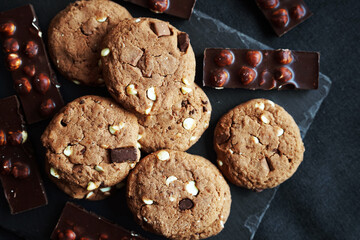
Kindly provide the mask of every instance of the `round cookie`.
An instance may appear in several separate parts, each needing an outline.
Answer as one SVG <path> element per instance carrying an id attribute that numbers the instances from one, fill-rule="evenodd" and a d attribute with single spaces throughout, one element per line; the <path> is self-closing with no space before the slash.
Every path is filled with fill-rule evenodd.
<path id="1" fill-rule="evenodd" d="M 136 19 L 128 19 L 120 22 L 117 26 L 113 28 L 105 38 L 102 44 L 102 56 L 103 76 L 107 87 L 111 95 L 122 105 L 127 109 L 142 114 L 157 114 L 171 108 L 173 104 L 179 101 L 183 98 L 183 88 L 191 86 L 194 81 L 195 73 L 195 56 L 189 41 L 188 34 L 179 31 L 168 23 L 160 20 L 148 18 L 140 18 Z"/>
<path id="2" fill-rule="evenodd" d="M 182 101 L 175 103 L 171 109 L 156 115 L 143 115 L 137 114 L 138 122 L 140 126 L 139 135 L 141 138 L 138 140 L 142 150 L 149 153 L 162 149 L 169 149 L 185 151 L 195 144 L 209 125 L 212 108 L 209 99 L 201 88 L 194 84 L 192 90 L 187 94 L 185 96 Z"/>
<path id="3" fill-rule="evenodd" d="M 222 230 L 230 212 L 231 196 L 229 187 L 225 180 L 217 168 L 209 161 L 199 156 L 193 155 L 183 152 L 171 150 L 161 150 L 147 156 L 140 161 L 129 175 L 127 183 L 127 197 L 128 205 L 138 223 L 146 230 L 159 234 L 171 239 L 203 239 L 217 234 Z"/>
<path id="4" fill-rule="evenodd" d="M 43 144 L 46 149 L 46 166 L 47 172 L 52 180 L 66 193 L 75 198 L 86 198 L 92 200 L 98 200 L 104 198 L 110 194 L 111 187 L 122 181 L 128 174 L 138 161 L 140 157 L 140 153 L 137 147 L 138 130 L 139 128 L 136 117 L 132 114 L 119 107 L 117 103 L 110 99 L 97 96 L 85 96 L 75 100 L 64 107 L 52 120 L 43 134 L 41 138 Z M 119 158 L 117 153 L 122 153 L 123 158 Z"/>
<path id="5" fill-rule="evenodd" d="M 100 52 L 99 46 L 103 38 L 107 32 L 122 20 L 126 18 L 131 18 L 130 14 L 125 8 L 114 2 L 106 0 L 82 0 L 72 3 L 54 17 L 51 22 L 48 31 L 48 40 L 50 56 L 60 72 L 67 78 L 77 84 L 81 83 L 92 86 L 98 86 L 104 84 L 101 72 Z"/>
<path id="6" fill-rule="evenodd" d="M 299 129 L 293 118 L 281 107 L 269 100 L 261 99 L 254 99 L 240 105 L 231 110 L 220 119 L 215 129 L 214 145 L 217 156 L 219 167 L 223 173 L 233 184 L 250 189 L 257 190 L 275 187 L 291 177 L 295 172 L 303 159 L 304 148 Z"/>

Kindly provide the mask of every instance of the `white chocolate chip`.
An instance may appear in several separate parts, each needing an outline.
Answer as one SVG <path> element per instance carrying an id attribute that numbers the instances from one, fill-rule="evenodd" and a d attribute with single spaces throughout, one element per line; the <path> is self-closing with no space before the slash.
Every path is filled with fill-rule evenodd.
<path id="1" fill-rule="evenodd" d="M 73 83 L 77 84 L 75 85 L 80 85 L 81 84 L 80 81 L 74 80 L 73 79 Z"/>
<path id="2" fill-rule="evenodd" d="M 197 138 L 196 136 L 192 136 L 190 139 L 191 142 L 195 141 Z"/>
<path id="3" fill-rule="evenodd" d="M 224 87 L 215 87 L 215 89 L 219 90 L 224 89 Z"/>
<path id="4" fill-rule="evenodd" d="M 51 167 L 50 170 L 50 174 L 54 177 L 58 179 L 60 179 L 60 176 L 56 169 Z"/>
<path id="5" fill-rule="evenodd" d="M 108 149 L 109 147 L 109 145 L 103 144 L 102 143 L 101 148 Z"/>
<path id="6" fill-rule="evenodd" d="M 146 116 L 147 115 L 151 113 L 149 112 L 151 112 L 153 105 L 152 101 L 150 105 L 145 111 Z"/>
<path id="7" fill-rule="evenodd" d="M 126 88 L 126 93 L 130 95 L 136 95 L 137 93 L 137 91 L 135 85 L 131 84 L 129 84 Z"/>
<path id="8" fill-rule="evenodd" d="M 66 147 L 63 152 L 65 156 L 69 156 L 68 157 L 72 154 L 72 149 L 70 145 Z"/>
<path id="9" fill-rule="evenodd" d="M 175 197 L 171 196 L 170 195 L 169 200 L 172 202 L 176 200 Z"/>
<path id="10" fill-rule="evenodd" d="M 192 92 L 192 89 L 187 87 L 181 87 L 181 91 L 184 95 L 189 93 Z"/>
<path id="11" fill-rule="evenodd" d="M 142 147 L 140 143 L 138 141 L 136 144 L 138 149 L 140 149 Z"/>
<path id="12" fill-rule="evenodd" d="M 178 179 L 174 176 L 171 176 L 167 178 L 166 180 L 166 184 L 168 187 L 170 183 Z"/>
<path id="13" fill-rule="evenodd" d="M 260 102 L 261 103 L 256 103 L 255 106 L 255 108 L 262 110 L 264 110 L 265 106 L 264 103 Z"/>
<path id="14" fill-rule="evenodd" d="M 143 220 L 146 222 L 148 222 L 147 218 L 143 217 Z"/>
<path id="15" fill-rule="evenodd" d="M 91 191 L 97 189 L 98 187 L 94 182 L 90 181 L 87 186 L 87 190 Z"/>
<path id="16" fill-rule="evenodd" d="M 275 103 L 270 100 L 265 101 L 273 107 L 275 107 Z"/>
<path id="17" fill-rule="evenodd" d="M 254 143 L 257 144 L 259 143 L 259 139 L 257 137 L 253 136 L 251 138 Z"/>
<path id="18" fill-rule="evenodd" d="M 262 122 L 266 124 L 267 124 L 271 121 L 263 114 L 262 113 L 261 117 L 260 117 Z"/>
<path id="19" fill-rule="evenodd" d="M 177 138 L 178 136 L 178 138 L 182 136 L 182 134 L 181 133 L 177 133 L 176 136 Z"/>
<path id="20" fill-rule="evenodd" d="M 186 191 L 191 194 L 195 196 L 197 195 L 199 191 L 197 187 L 196 186 L 195 181 L 191 181 L 187 183 L 185 187 Z"/>
<path id="21" fill-rule="evenodd" d="M 138 18 L 134 21 L 137 23 L 141 21 L 142 20 Z"/>
<path id="22" fill-rule="evenodd" d="M 229 149 L 229 151 L 232 155 L 234 153 L 232 149 Z"/>
<path id="23" fill-rule="evenodd" d="M 118 132 L 120 131 L 120 127 L 116 125 L 111 125 L 113 126 L 109 126 L 109 132 L 114 135 Z"/>
<path id="24" fill-rule="evenodd" d="M 144 198 L 142 199 L 144 203 L 148 205 L 152 205 L 153 204 L 153 200 Z"/>
<path id="25" fill-rule="evenodd" d="M 110 49 L 109 48 L 105 48 L 101 50 L 101 56 L 103 56 L 104 57 L 109 55 L 110 53 Z"/>
<path id="26" fill-rule="evenodd" d="M 224 227 L 224 221 L 220 220 L 220 225 L 223 229 Z"/>
<path id="27" fill-rule="evenodd" d="M 22 143 L 25 143 L 27 141 L 28 137 L 28 133 L 26 131 L 22 131 Z"/>
<path id="28" fill-rule="evenodd" d="M 140 140 L 142 137 L 143 136 L 139 134 L 137 138 L 137 140 Z"/>
<path id="29" fill-rule="evenodd" d="M 187 78 L 185 76 L 184 78 L 183 76 L 182 81 L 185 85 L 190 86 L 191 84 Z"/>
<path id="30" fill-rule="evenodd" d="M 183 126 L 186 130 L 190 130 L 194 127 L 195 123 L 195 120 L 192 118 L 186 118 L 183 122 Z"/>
<path id="31" fill-rule="evenodd" d="M 95 194 L 93 192 L 89 192 L 86 196 L 86 199 L 88 199 L 93 195 Z"/>
<path id="32" fill-rule="evenodd" d="M 157 153 L 157 158 L 162 161 L 165 161 L 170 159 L 170 155 L 169 152 L 165 151 L 166 150 L 162 150 Z"/>
<path id="33" fill-rule="evenodd" d="M 104 172 L 104 170 L 101 166 L 97 165 L 96 164 L 95 169 L 96 171 L 100 172 Z"/>
<path id="34" fill-rule="evenodd" d="M 209 126 L 209 122 L 207 121 L 205 121 L 204 126 L 204 128 L 208 128 Z"/>
<path id="35" fill-rule="evenodd" d="M 154 101 L 156 100 L 156 96 L 155 89 L 154 87 L 149 87 L 151 88 L 147 89 L 147 96 L 150 100 Z"/>
<path id="36" fill-rule="evenodd" d="M 96 19 L 99 23 L 103 23 L 104 22 L 107 20 L 107 16 L 102 16 L 104 17 L 97 17 Z"/>
<path id="37" fill-rule="evenodd" d="M 100 191 L 104 193 L 107 192 L 109 192 L 111 189 L 111 187 L 107 187 L 103 188 L 100 188 Z"/>
<path id="38" fill-rule="evenodd" d="M 130 166 L 132 168 L 134 168 L 136 165 L 136 163 L 131 163 Z"/>
<path id="39" fill-rule="evenodd" d="M 223 162 L 220 160 L 218 160 L 218 164 L 220 167 L 223 166 Z"/>
<path id="40" fill-rule="evenodd" d="M 277 131 L 277 135 L 278 137 L 282 135 L 283 135 L 284 131 L 282 128 L 278 128 Z"/>

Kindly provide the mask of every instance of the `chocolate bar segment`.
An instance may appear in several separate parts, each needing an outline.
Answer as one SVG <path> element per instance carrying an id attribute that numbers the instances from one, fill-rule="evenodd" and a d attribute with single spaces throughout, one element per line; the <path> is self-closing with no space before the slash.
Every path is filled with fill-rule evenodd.
<path id="1" fill-rule="evenodd" d="M 152 11 L 158 13 L 164 13 L 175 16 L 181 18 L 188 19 L 190 18 L 193 11 L 194 5 L 195 7 L 196 0 L 124 0 L 135 4 L 143 7 L 148 8 Z"/>
<path id="2" fill-rule="evenodd" d="M 0 112 L 2 113 L 0 116 L 0 177 L 6 198 L 9 204 L 12 215 L 48 204 L 43 185 L 37 168 L 36 161 L 34 157 L 31 145 L 28 139 L 27 133 L 24 127 L 24 121 L 19 108 L 19 104 L 16 95 L 0 100 Z"/>
<path id="3" fill-rule="evenodd" d="M 70 202 L 67 202 L 65 207 L 57 224 L 51 236 L 50 240 L 75 239 L 83 239 L 116 240 L 135 240 L 137 239 L 142 240 L 146 240 L 137 234 L 129 231 L 106 220 L 94 214 L 89 212 L 82 208 Z"/>
<path id="4" fill-rule="evenodd" d="M 317 52 L 291 51 L 286 49 L 272 50 L 227 49 L 213 48 L 209 48 L 204 51 L 203 72 L 203 86 L 207 86 L 217 88 L 242 88 L 254 90 L 257 89 L 267 90 L 276 89 L 280 90 L 291 89 L 318 89 L 319 65 L 320 54 Z"/>
<path id="5" fill-rule="evenodd" d="M 313 15 L 313 14 L 303 0 L 256 0 L 256 3 L 270 23 L 278 36 L 281 36 Z"/>
<path id="6" fill-rule="evenodd" d="M 27 122 L 30 124 L 38 122 L 48 118 L 58 111 L 64 105 L 63 100 L 58 88 L 60 87 L 56 79 L 56 77 L 50 65 L 42 38 L 42 33 L 39 28 L 38 19 L 31 4 L 14 9 L 0 13 L 0 35 L 3 40 L 3 49 L 5 53 L 5 60 L 8 70 L 11 72 L 14 83 L 14 87 L 18 94 L 24 111 Z"/>
<path id="7" fill-rule="evenodd" d="M 138 150 L 134 147 L 126 147 L 122 148 L 113 149 L 109 150 L 111 151 L 110 155 L 111 157 L 111 161 L 115 163 L 121 163 L 129 161 L 129 162 L 133 162 L 137 160 L 138 158 Z"/>

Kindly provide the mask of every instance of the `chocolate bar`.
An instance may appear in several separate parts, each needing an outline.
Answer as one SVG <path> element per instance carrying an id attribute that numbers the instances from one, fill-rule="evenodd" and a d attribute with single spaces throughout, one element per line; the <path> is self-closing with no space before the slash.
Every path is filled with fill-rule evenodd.
<path id="1" fill-rule="evenodd" d="M 24 127 L 24 121 L 19 108 L 20 106 L 16 96 L 12 96 L 0 100 L 0 110 L 3 114 L 0 115 L 0 177 L 6 198 L 9 204 L 12 215 L 25 211 L 42 206 L 47 205 L 47 200 L 42 181 L 39 174 L 31 145 L 28 139 L 28 135 Z"/>
<path id="2" fill-rule="evenodd" d="M 196 2 L 196 0 L 124 0 L 130 2 L 143 7 L 148 8 L 152 11 L 156 13 L 164 13 L 178 17 L 186 19 L 190 18 L 193 11 L 194 6 Z"/>
<path id="3" fill-rule="evenodd" d="M 270 23 L 278 36 L 281 36 L 313 15 L 313 14 L 303 0 L 256 0 L 256 3 Z"/>
<path id="4" fill-rule="evenodd" d="M 58 88 L 60 87 L 56 79 L 56 77 L 50 65 L 42 38 L 42 33 L 40 30 L 37 17 L 31 4 L 0 13 L 0 34 L 3 40 L 3 49 L 5 53 L 5 60 L 8 70 L 11 72 L 14 83 L 14 87 L 18 94 L 25 114 L 26 119 L 29 124 L 35 123 L 45 119 L 51 116 L 59 110 L 64 105 L 63 100 Z"/>
<path id="5" fill-rule="evenodd" d="M 271 50 L 228 49 L 213 48 L 209 48 L 204 51 L 203 72 L 203 86 L 207 86 L 217 88 L 242 88 L 254 90 L 257 89 L 269 90 L 274 89 L 282 90 L 289 89 L 318 89 L 319 65 L 320 54 L 317 52 L 291 51 L 287 49 Z"/>
<path id="6" fill-rule="evenodd" d="M 111 240 L 117 240 L 121 239 L 128 240 L 135 240 L 137 239 L 142 240 L 146 240 L 134 232 L 128 231 L 121 227 L 111 223 L 109 221 L 102 218 L 94 214 L 89 212 L 82 208 L 70 202 L 67 202 L 65 207 L 57 224 L 51 236 L 50 240 L 73 239 L 88 239 Z"/>

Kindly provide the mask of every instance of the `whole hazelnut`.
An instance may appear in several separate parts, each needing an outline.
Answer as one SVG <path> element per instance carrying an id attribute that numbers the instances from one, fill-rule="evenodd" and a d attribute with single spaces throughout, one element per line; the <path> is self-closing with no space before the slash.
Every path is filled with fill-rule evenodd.
<path id="1" fill-rule="evenodd" d="M 35 71 L 35 66 L 33 65 L 26 65 L 28 66 L 24 66 L 23 69 L 24 73 L 29 76 L 31 77 L 35 76 L 36 70 Z"/>
<path id="2" fill-rule="evenodd" d="M 23 136 L 21 131 L 11 132 L 12 131 L 8 132 L 7 137 L 8 142 L 12 145 L 18 145 L 22 144 L 23 140 Z"/>
<path id="3" fill-rule="evenodd" d="M 9 23 L 4 23 L 0 25 L 0 32 L 6 34 L 4 35 L 10 36 L 14 34 L 16 30 L 16 25 L 15 27 L 14 23 L 8 22 Z"/>
<path id="4" fill-rule="evenodd" d="M 287 24 L 289 20 L 288 13 L 285 9 L 281 9 L 277 10 L 272 13 L 271 20 L 273 23 L 275 25 L 279 27 L 285 27 Z"/>
<path id="5" fill-rule="evenodd" d="M 0 146 L 6 145 L 7 141 L 6 140 L 6 133 L 2 130 L 0 130 Z"/>
<path id="6" fill-rule="evenodd" d="M 109 236 L 108 235 L 103 233 L 103 234 L 100 235 L 99 240 L 105 240 L 109 239 Z"/>
<path id="7" fill-rule="evenodd" d="M 239 76 L 242 83 L 242 84 L 247 85 L 251 83 L 255 78 L 256 77 L 256 73 L 254 69 L 244 66 L 240 69 L 239 74 Z"/>
<path id="8" fill-rule="evenodd" d="M 24 77 L 21 78 L 14 81 L 14 87 L 16 91 L 20 94 L 27 94 L 31 92 L 32 88 L 32 86 L 28 79 Z"/>
<path id="9" fill-rule="evenodd" d="M 7 65 L 9 70 L 11 71 L 15 71 L 16 70 L 21 66 L 22 62 L 22 61 L 18 54 L 14 53 L 11 53 L 7 55 L 6 60 Z"/>
<path id="10" fill-rule="evenodd" d="M 212 72 L 210 78 L 210 82 L 212 86 L 217 87 L 222 87 L 227 81 L 229 77 L 229 75 L 227 71 L 223 69 L 217 69 L 213 71 Z"/>
<path id="11" fill-rule="evenodd" d="M 39 48 L 38 43 L 37 45 L 34 41 L 30 41 L 26 44 L 25 49 L 25 54 L 29 55 L 27 56 L 31 58 L 32 58 L 36 56 L 38 52 Z"/>
<path id="12" fill-rule="evenodd" d="M 279 3 L 279 0 L 257 0 L 257 2 L 261 8 L 266 9 L 271 9 L 277 7 Z"/>
<path id="13" fill-rule="evenodd" d="M 220 67 L 222 67 L 227 66 L 232 64 L 234 60 L 234 56 L 232 52 L 230 50 L 224 49 L 225 50 L 221 50 L 219 54 L 214 58 L 215 63 Z"/>
<path id="14" fill-rule="evenodd" d="M 167 10 L 169 5 L 169 1 L 167 0 L 149 0 L 149 9 L 157 13 L 162 13 Z"/>
<path id="15" fill-rule="evenodd" d="M 292 79 L 293 76 L 291 70 L 289 68 L 285 67 L 281 67 L 277 69 L 274 74 L 274 79 L 278 81 L 283 83 L 287 82 Z"/>
<path id="16" fill-rule="evenodd" d="M 9 38 L 4 41 L 3 48 L 6 53 L 10 53 L 17 52 L 19 49 L 19 45 L 17 40 L 13 38 Z"/>
<path id="17" fill-rule="evenodd" d="M 51 84 L 49 77 L 46 74 L 40 73 L 35 79 L 34 81 L 35 87 L 40 93 L 45 94 L 48 90 Z"/>
<path id="18" fill-rule="evenodd" d="M 52 114 L 56 106 L 55 102 L 51 99 L 46 99 L 48 100 L 45 100 L 41 103 L 40 108 L 40 113 L 45 116 L 48 116 Z"/>
<path id="19" fill-rule="evenodd" d="M 262 59 L 262 55 L 260 51 L 248 51 L 246 55 L 246 59 L 248 63 L 250 66 L 255 67 L 260 63 Z"/>
<path id="20" fill-rule="evenodd" d="M 286 49 L 282 49 L 284 50 L 278 50 L 275 55 L 278 62 L 285 65 L 286 64 L 290 64 L 292 62 L 293 58 L 290 50 Z"/>
<path id="21" fill-rule="evenodd" d="M 305 16 L 306 12 L 306 11 L 302 5 L 298 5 L 294 7 L 290 10 L 290 13 L 291 17 L 297 20 L 298 20 Z"/>
<path id="22" fill-rule="evenodd" d="M 24 179 L 30 176 L 30 170 L 29 166 L 21 162 L 15 162 L 11 171 L 11 173 L 15 178 Z"/>
<path id="23" fill-rule="evenodd" d="M 7 175 L 11 173 L 12 165 L 11 160 L 9 159 L 5 159 L 7 160 L 3 160 L 1 163 L 0 168 L 0 173 L 3 175 Z"/>
<path id="24" fill-rule="evenodd" d="M 57 235 L 59 240 L 74 240 L 76 239 L 76 235 L 74 231 L 70 229 L 65 230 L 64 232 L 58 231 L 58 235 Z"/>

